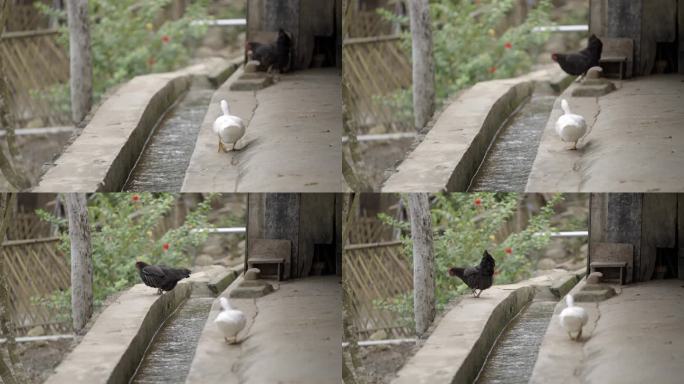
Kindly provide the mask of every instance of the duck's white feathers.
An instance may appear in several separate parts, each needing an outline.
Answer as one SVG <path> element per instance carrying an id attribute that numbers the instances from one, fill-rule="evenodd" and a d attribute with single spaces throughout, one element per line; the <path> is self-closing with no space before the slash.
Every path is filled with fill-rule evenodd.
<path id="1" fill-rule="evenodd" d="M 561 102 L 561 107 L 564 112 L 556 122 L 555 127 L 556 133 L 558 134 L 562 141 L 576 143 L 587 133 L 587 125 L 585 120 L 582 116 L 571 112 L 568 102 L 564 98 Z"/>
<path id="2" fill-rule="evenodd" d="M 566 297 L 566 303 L 567 307 L 563 309 L 559 316 L 561 325 L 568 333 L 580 333 L 583 327 L 588 321 L 588 315 L 585 309 L 574 305 L 574 299 L 569 293 Z"/>
<path id="3" fill-rule="evenodd" d="M 246 325 L 246 318 L 242 311 L 232 308 L 227 298 L 221 297 L 219 300 L 223 310 L 219 313 L 214 321 L 227 339 L 235 340 L 238 334 Z"/>
<path id="4" fill-rule="evenodd" d="M 213 130 L 220 138 L 224 144 L 235 144 L 245 133 L 245 125 L 242 119 L 235 115 L 231 115 L 228 104 L 226 100 L 221 100 L 220 104 L 223 114 L 216 119 L 213 124 Z"/>

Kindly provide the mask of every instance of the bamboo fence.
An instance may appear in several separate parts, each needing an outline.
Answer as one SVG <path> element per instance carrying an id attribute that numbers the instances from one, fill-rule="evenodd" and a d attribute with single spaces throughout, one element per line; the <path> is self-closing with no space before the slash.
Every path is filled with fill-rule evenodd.
<path id="1" fill-rule="evenodd" d="M 384 331 L 388 338 L 399 338 L 413 336 L 413 328 L 403 322 L 400 316 L 396 313 L 379 307 L 378 303 L 412 291 L 412 275 L 410 267 L 406 259 L 402 254 L 403 245 L 399 241 L 368 244 L 356 244 L 345 247 L 344 253 L 343 274 L 347 282 L 351 299 L 350 308 L 350 317 L 360 339 L 367 339 L 374 333 L 378 331 Z"/>
<path id="2" fill-rule="evenodd" d="M 70 321 L 60 318 L 61 313 L 56 309 L 37 301 L 37 299 L 44 298 L 57 291 L 70 289 L 70 274 L 66 259 L 58 250 L 59 238 L 43 238 L 38 239 L 7 241 L 3 243 L 1 256 L 4 260 L 5 271 L 10 297 L 10 311 L 14 318 L 18 335 L 24 335 L 33 327 L 42 326 L 46 333 L 62 333 L 70 331 Z"/>
<path id="3" fill-rule="evenodd" d="M 406 122 L 399 120 L 397 110 L 380 101 L 400 90 L 407 89 L 411 86 L 411 65 L 407 54 L 402 47 L 402 39 L 399 35 L 353 38 L 345 39 L 343 46 L 343 59 L 344 67 L 343 76 L 344 90 L 347 94 L 345 99 L 350 116 L 360 128 L 378 125 L 386 125 L 390 130 L 397 130 L 396 125 L 403 126 Z"/>
<path id="4" fill-rule="evenodd" d="M 70 119 L 67 113 L 56 108 L 48 93 L 49 89 L 54 85 L 67 83 L 69 79 L 69 65 L 68 56 L 65 50 L 57 41 L 58 31 L 54 29 L 46 30 L 14 32 L 4 33 L 0 39 L 0 54 L 3 58 L 8 82 L 13 97 L 10 102 L 17 122 L 21 126 L 34 119 L 41 119 L 41 125 L 45 126 L 70 124 Z"/>
<path id="5" fill-rule="evenodd" d="M 51 226 L 49 223 L 42 220 L 34 214 L 20 212 L 13 217 L 13 225 L 8 228 L 7 238 L 11 240 L 20 240 L 42 238 L 49 237 L 51 234 Z"/>

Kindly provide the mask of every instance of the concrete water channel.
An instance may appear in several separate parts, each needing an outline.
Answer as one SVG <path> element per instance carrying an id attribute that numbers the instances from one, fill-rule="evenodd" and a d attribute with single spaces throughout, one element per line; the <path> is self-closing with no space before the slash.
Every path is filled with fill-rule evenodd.
<path id="1" fill-rule="evenodd" d="M 398 372 L 393 384 L 426 383 L 436 384 L 459 383 L 527 383 L 532 375 L 538 354 L 558 301 L 577 284 L 585 271 L 571 272 L 556 270 L 547 275 L 539 276 L 516 284 L 506 285 L 496 285 L 484 292 L 480 298 L 462 297 L 454 307 L 445 313 L 421 347 Z"/>
<path id="2" fill-rule="evenodd" d="M 497 340 L 496 344 L 492 349 L 476 381 L 477 384 L 497 384 L 501 383 L 524 384 L 528 383 L 533 371 L 541 344 L 553 314 L 557 302 L 544 300 L 534 301 L 521 310 L 521 311 L 504 329 Z"/>
<path id="3" fill-rule="evenodd" d="M 195 145 L 205 115 L 215 89 L 206 77 L 200 76 L 193 78 L 191 87 L 160 119 L 146 141 L 145 147 L 128 177 L 124 187 L 124 191 L 146 191 L 175 192 L 180 191 Z"/>
<path id="4" fill-rule="evenodd" d="M 130 383 L 185 383 L 192 362 L 195 354 L 195 350 L 207 318 L 211 309 L 214 297 L 192 297 L 183 302 L 170 317 L 166 319 L 155 335 L 147 350 Z"/>
<path id="5" fill-rule="evenodd" d="M 490 191 L 517 192 L 525 189 L 537 152 L 543 132 L 557 96 L 551 89 L 547 83 L 541 83 L 536 86 L 533 95 L 505 121 L 489 148 L 476 174 L 471 181 L 468 191 Z"/>

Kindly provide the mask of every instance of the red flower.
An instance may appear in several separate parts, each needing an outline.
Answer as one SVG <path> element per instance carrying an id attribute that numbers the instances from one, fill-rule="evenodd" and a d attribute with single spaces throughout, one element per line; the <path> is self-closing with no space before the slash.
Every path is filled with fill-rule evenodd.
<path id="1" fill-rule="evenodd" d="M 148 66 L 151 67 L 155 65 L 156 61 L 153 57 L 150 57 L 147 62 Z"/>
<path id="2" fill-rule="evenodd" d="M 497 67 L 493 66 L 489 68 L 488 71 L 489 73 L 494 74 L 496 72 L 496 68 Z"/>
<path id="3" fill-rule="evenodd" d="M 504 45 L 504 48 L 507 49 L 511 49 L 512 47 L 512 43 L 508 42 L 507 41 Z"/>
<path id="4" fill-rule="evenodd" d="M 169 35 L 164 35 L 161 37 L 161 41 L 165 44 L 170 42 L 171 38 Z"/>
<path id="5" fill-rule="evenodd" d="M 162 247 L 164 251 L 168 251 L 170 247 L 170 244 L 168 243 L 164 243 L 162 246 Z"/>
<path id="6" fill-rule="evenodd" d="M 479 197 L 474 200 L 474 205 L 479 207 L 480 205 L 481 207 L 482 202 L 480 198 Z"/>
<path id="7" fill-rule="evenodd" d="M 511 247 L 508 247 L 504 249 L 504 251 L 505 253 L 510 255 L 511 253 L 512 255 L 513 251 Z"/>
<path id="8" fill-rule="evenodd" d="M 133 194 L 131 198 L 133 202 L 138 202 L 140 200 L 140 196 L 137 194 Z"/>

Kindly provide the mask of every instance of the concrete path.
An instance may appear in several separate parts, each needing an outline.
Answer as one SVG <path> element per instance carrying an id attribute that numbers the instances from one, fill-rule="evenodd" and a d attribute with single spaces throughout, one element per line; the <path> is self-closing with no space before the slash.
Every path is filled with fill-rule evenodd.
<path id="1" fill-rule="evenodd" d="M 622 292 L 617 296 L 599 303 L 575 303 L 588 310 L 590 317 L 589 324 L 584 328 L 582 340 L 578 342 L 570 340 L 559 324 L 558 315 L 565 306 L 564 301 L 558 304 L 542 344 L 530 383 L 587 383 L 591 384 L 616 383 L 681 383 L 684 376 L 684 293 L 684 283 L 680 280 L 672 279 L 622 286 Z"/>
<path id="2" fill-rule="evenodd" d="M 527 192 L 546 192 L 550 191 L 569 192 L 684 192 L 684 142 L 684 75 L 657 75 L 623 81 L 620 89 L 597 99 L 593 97 L 579 98 L 569 96 L 576 85 L 571 86 L 556 102 L 545 131 L 526 188 Z M 584 144 L 576 151 L 568 150 L 569 144 L 561 142 L 554 130 L 555 121 L 561 115 L 560 98 L 567 98 L 573 112 L 583 115 L 593 127 Z"/>
<path id="3" fill-rule="evenodd" d="M 244 311 L 251 320 L 239 337 L 243 340 L 241 344 L 227 345 L 213 322 L 219 310 L 216 304 L 213 308 L 201 337 L 188 378 L 186 383 L 222 383 L 226 384 L 291 383 L 314 384 L 337 383 L 341 382 L 341 345 L 342 331 L 340 282 L 338 277 L 312 277 L 303 279 L 282 282 L 276 291 L 264 297 L 256 299 L 231 299 L 233 304 Z M 231 287 L 223 294 L 228 293 Z"/>
<path id="4" fill-rule="evenodd" d="M 336 192 L 341 190 L 341 142 L 342 122 L 340 74 L 338 69 L 314 69 L 283 75 L 277 83 L 259 91 L 230 91 L 229 86 L 240 74 L 235 74 L 216 93 L 204 122 L 184 182 L 182 192 L 273 192 Z M 226 98 L 231 105 L 231 111 L 249 122 L 244 140 L 246 147 L 238 152 L 217 153 L 217 139 L 210 127 L 220 112 L 218 104 L 221 98 Z"/>

